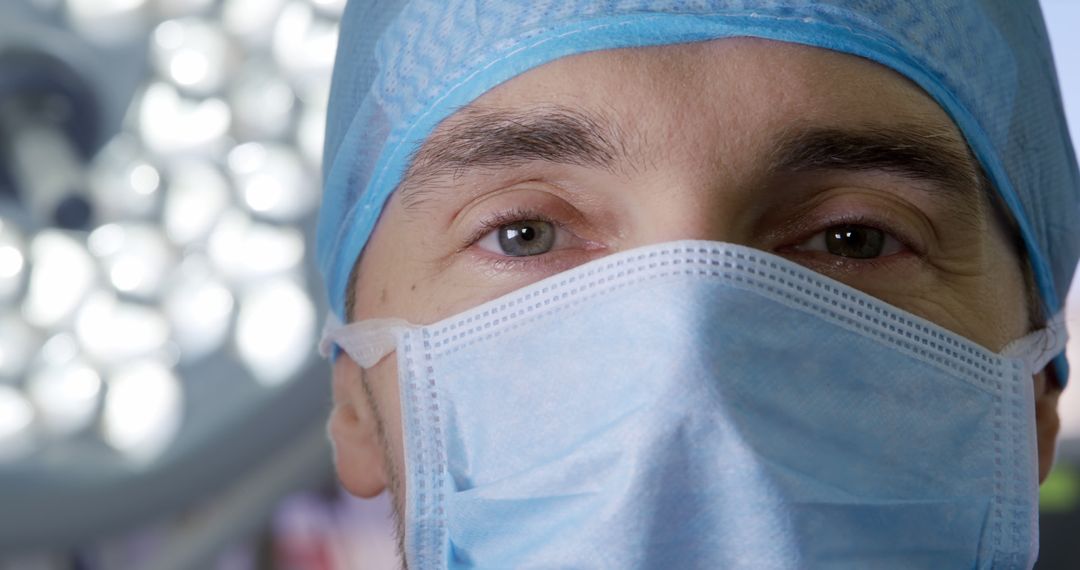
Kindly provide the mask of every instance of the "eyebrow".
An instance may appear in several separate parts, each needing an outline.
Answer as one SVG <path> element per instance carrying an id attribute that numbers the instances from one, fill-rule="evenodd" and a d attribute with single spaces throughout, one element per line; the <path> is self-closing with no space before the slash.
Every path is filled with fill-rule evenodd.
<path id="1" fill-rule="evenodd" d="M 797 173 L 818 171 L 883 172 L 909 179 L 929 182 L 972 203 L 986 185 L 985 176 L 964 142 L 947 128 L 906 123 L 901 125 L 874 126 L 851 129 L 829 128 L 811 128 L 792 131 L 781 137 L 773 147 L 769 169 L 770 173 Z"/>
<path id="2" fill-rule="evenodd" d="M 615 172 L 621 165 L 641 165 L 643 157 L 630 154 L 628 147 L 647 152 L 639 141 L 628 141 L 626 134 L 604 115 L 563 106 L 547 106 L 520 111 L 464 108 L 419 147 L 401 186 L 403 204 L 411 210 L 427 200 L 445 176 L 456 178 L 473 169 L 510 169 L 535 161 L 591 167 Z M 985 176 L 963 141 L 947 127 L 907 122 L 902 124 L 843 127 L 791 126 L 770 144 L 765 169 L 771 175 L 823 172 L 882 172 L 917 181 L 926 181 L 964 212 L 977 215 L 979 194 L 987 185 Z"/>
<path id="3" fill-rule="evenodd" d="M 616 127 L 615 122 L 599 114 L 559 105 L 549 105 L 522 111 L 493 109 L 465 108 L 455 114 L 451 123 L 442 126 L 426 140 L 412 158 L 410 167 L 401 185 L 403 203 L 408 207 L 414 207 L 423 201 L 427 193 L 423 190 L 433 181 L 447 177 L 455 178 L 472 169 L 510 169 L 530 162 L 539 161 L 612 170 L 631 158 L 626 149 L 626 135 Z"/>

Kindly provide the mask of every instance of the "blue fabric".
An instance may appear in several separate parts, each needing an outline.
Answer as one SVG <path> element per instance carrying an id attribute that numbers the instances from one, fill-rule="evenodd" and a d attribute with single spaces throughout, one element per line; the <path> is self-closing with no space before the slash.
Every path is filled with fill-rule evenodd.
<path id="1" fill-rule="evenodd" d="M 898 71 L 922 87 L 951 115 L 1019 225 L 1048 316 L 1061 309 L 1080 251 L 1080 178 L 1065 123 L 1042 14 L 1036 0 L 592 0 L 542 0 L 527 2 L 476 0 L 352 1 L 345 11 L 329 109 L 324 161 L 325 186 L 318 235 L 318 256 L 332 310 L 343 319 L 348 276 L 374 227 L 385 202 L 401 180 L 413 152 L 443 119 L 496 85 L 540 64 L 571 54 L 601 49 L 668 44 L 735 36 L 750 36 L 807 44 L 866 57 Z M 1066 369 L 1063 357 L 1056 362 L 1062 378 Z"/>

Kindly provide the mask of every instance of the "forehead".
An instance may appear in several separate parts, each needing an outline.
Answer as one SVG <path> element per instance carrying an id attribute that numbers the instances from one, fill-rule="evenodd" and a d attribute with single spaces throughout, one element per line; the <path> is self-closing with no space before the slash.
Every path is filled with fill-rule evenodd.
<path id="1" fill-rule="evenodd" d="M 752 38 L 732 38 L 688 44 L 601 51 L 566 57 L 531 70 L 496 87 L 445 120 L 418 149 L 398 197 L 407 205 L 459 194 L 458 175 L 498 170 L 538 160 L 607 168 L 636 176 L 658 167 L 683 171 L 700 181 L 719 180 L 752 185 L 755 177 L 773 174 L 778 165 L 829 169 L 829 162 L 846 170 L 881 168 L 961 188 L 947 197 L 968 213 L 977 207 L 978 169 L 958 128 L 938 105 L 916 85 L 890 69 L 861 58 L 819 48 Z M 816 143 L 806 153 L 812 161 L 799 156 L 805 140 Z M 840 149 L 835 161 L 824 155 Z M 448 181 L 457 191 L 445 193 Z"/>
<path id="2" fill-rule="evenodd" d="M 729 38 L 697 43 L 600 51 L 566 57 L 531 70 L 496 87 L 476 100 L 470 108 L 528 109 L 554 103 L 596 111 L 628 125 L 642 125 L 667 137 L 654 143 L 689 137 L 721 128 L 738 137 L 788 128 L 794 123 L 860 126 L 895 123 L 914 123 L 947 128 L 957 143 L 963 144 L 960 132 L 941 108 L 913 82 L 881 65 L 858 57 L 809 46 L 751 38 Z M 456 119 L 453 115 L 445 124 L 452 125 Z"/>

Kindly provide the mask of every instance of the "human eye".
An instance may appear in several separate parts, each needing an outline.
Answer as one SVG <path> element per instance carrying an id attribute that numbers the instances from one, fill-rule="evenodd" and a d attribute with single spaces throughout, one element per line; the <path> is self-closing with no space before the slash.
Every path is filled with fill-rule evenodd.
<path id="1" fill-rule="evenodd" d="M 499 213 L 483 221 L 473 240 L 476 247 L 488 253 L 501 257 L 525 257 L 540 256 L 557 250 L 570 248 L 580 244 L 580 240 L 556 221 L 542 214 L 523 210 L 513 210 Z"/>
<path id="2" fill-rule="evenodd" d="M 521 220 L 502 224 L 490 231 L 477 241 L 477 246 L 488 252 L 511 257 L 519 257 L 540 255 L 551 251 L 557 240 L 557 233 L 561 230 L 553 223 L 543 220 Z"/>
<path id="3" fill-rule="evenodd" d="M 808 239 L 792 247 L 793 252 L 816 252 L 838 257 L 859 260 L 874 259 L 899 254 L 908 249 L 901 240 L 884 229 L 861 223 L 842 223 L 829 226 L 825 230 L 814 234 Z"/>

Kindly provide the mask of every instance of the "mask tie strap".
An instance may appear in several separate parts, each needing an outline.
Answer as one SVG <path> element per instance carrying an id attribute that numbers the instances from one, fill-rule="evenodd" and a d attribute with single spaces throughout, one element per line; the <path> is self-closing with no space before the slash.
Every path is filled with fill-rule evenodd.
<path id="1" fill-rule="evenodd" d="M 1057 314 L 1047 323 L 1046 327 L 1029 334 L 1008 344 L 1002 352 L 1002 356 L 1023 360 L 1031 374 L 1035 374 L 1043 370 L 1054 358 L 1065 350 L 1068 336 L 1065 324 L 1064 311 Z"/>
<path id="2" fill-rule="evenodd" d="M 402 319 L 394 318 L 371 319 L 343 325 L 334 313 L 329 313 L 325 322 L 319 346 L 319 352 L 325 359 L 330 357 L 335 346 L 345 351 L 356 364 L 365 369 L 372 367 L 388 354 L 394 351 L 401 336 L 416 326 Z"/>

